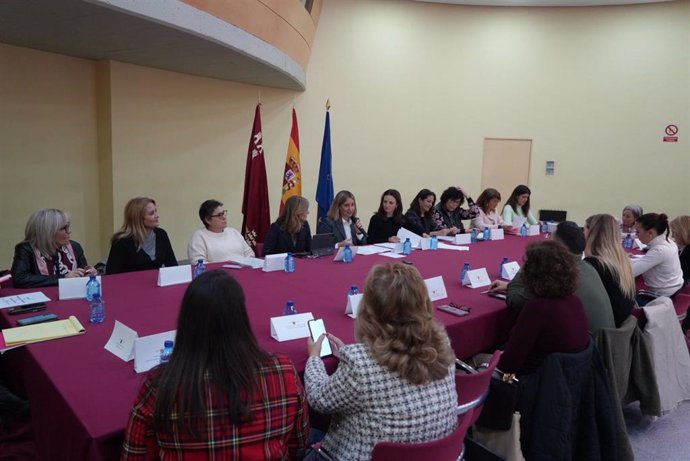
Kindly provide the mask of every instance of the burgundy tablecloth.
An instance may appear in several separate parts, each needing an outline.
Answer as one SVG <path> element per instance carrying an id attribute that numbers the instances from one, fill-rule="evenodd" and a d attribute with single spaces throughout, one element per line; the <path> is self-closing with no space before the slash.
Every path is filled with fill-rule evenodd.
<path id="1" fill-rule="evenodd" d="M 3 357 L 5 366 L 20 379 L 30 402 L 40 459 L 93 460 L 117 458 L 130 409 L 144 375 L 134 373 L 132 361 L 127 364 L 104 349 L 116 319 L 134 329 L 142 336 L 175 329 L 179 305 L 186 286 L 156 287 L 157 270 L 107 276 L 102 279 L 103 294 L 107 310 L 107 319 L 103 325 L 89 325 L 88 320 L 88 303 L 84 300 L 58 301 L 57 288 L 40 289 L 52 300 L 47 309 L 63 318 L 75 314 L 86 328 L 85 335 L 35 344 L 10 351 Z M 297 260 L 295 273 L 274 272 L 270 273 L 249 269 L 229 270 L 245 289 L 250 321 L 261 346 L 270 351 L 287 354 L 302 372 L 307 358 L 305 339 L 279 343 L 270 337 L 270 317 L 281 315 L 286 300 L 293 300 L 299 312 L 312 312 L 315 318 L 323 318 L 328 330 L 348 343 L 354 341 L 354 320 L 344 315 L 347 293 L 352 283 L 362 288 L 369 269 L 375 264 L 398 261 L 378 255 L 359 256 L 351 264 L 337 263 L 328 258 Z M 435 304 L 453 302 L 471 307 L 471 315 L 460 318 L 437 310 L 437 318 L 444 323 L 457 356 L 464 358 L 483 350 L 491 349 L 505 340 L 510 324 L 504 302 L 486 296 L 478 290 L 460 286 L 459 273 L 464 262 L 470 262 L 473 268 L 486 267 L 491 278 L 497 278 L 501 258 L 505 256 L 521 263 L 526 243 L 540 237 L 521 238 L 507 235 L 506 240 L 473 244 L 468 252 L 444 250 L 434 251 L 417 251 L 407 257 L 425 278 L 443 275 L 449 298 Z M 17 319 L 3 311 L 0 315 L 2 327 L 14 326 Z M 0 296 L 35 290 L 2 289 Z M 332 370 L 337 364 L 331 357 L 326 363 Z"/>

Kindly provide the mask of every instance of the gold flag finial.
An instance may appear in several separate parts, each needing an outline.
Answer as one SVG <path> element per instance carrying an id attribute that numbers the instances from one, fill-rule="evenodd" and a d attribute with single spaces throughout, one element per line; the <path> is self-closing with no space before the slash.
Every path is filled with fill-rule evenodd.
<path id="1" fill-rule="evenodd" d="M 326 105 L 325 106 L 328 112 L 329 109 L 330 111 L 331 106 L 330 99 L 327 99 Z"/>

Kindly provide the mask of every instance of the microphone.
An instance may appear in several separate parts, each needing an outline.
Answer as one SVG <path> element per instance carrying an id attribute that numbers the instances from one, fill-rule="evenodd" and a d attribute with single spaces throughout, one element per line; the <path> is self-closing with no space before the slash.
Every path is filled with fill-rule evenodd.
<path id="1" fill-rule="evenodd" d="M 357 230 L 366 238 L 368 238 L 368 235 L 366 231 L 365 230 L 363 224 L 361 228 L 357 227 L 357 223 L 358 225 L 361 221 L 358 217 L 354 217 L 353 215 L 352 220 L 355 224 L 356 230 Z"/>

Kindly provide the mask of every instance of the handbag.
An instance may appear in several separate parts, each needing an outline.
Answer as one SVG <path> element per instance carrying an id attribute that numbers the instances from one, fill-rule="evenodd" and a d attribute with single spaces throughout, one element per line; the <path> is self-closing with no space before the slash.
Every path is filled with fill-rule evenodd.
<path id="1" fill-rule="evenodd" d="M 496 368 L 490 380 L 488 395 L 476 424 L 485 428 L 495 430 L 506 431 L 510 429 L 513 421 L 513 414 L 519 400 L 519 380 L 511 373 L 504 373 Z"/>

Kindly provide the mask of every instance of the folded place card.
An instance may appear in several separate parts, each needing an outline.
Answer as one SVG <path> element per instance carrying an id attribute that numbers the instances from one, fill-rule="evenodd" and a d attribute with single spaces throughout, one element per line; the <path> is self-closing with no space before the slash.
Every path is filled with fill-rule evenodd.
<path id="1" fill-rule="evenodd" d="M 59 279 L 59 299 L 62 300 L 77 299 L 86 298 L 86 285 L 90 278 L 88 277 L 79 277 L 75 278 L 63 278 Z M 101 281 L 101 276 L 96 277 L 100 285 Z M 103 292 L 101 284 L 101 292 Z"/>
<path id="2" fill-rule="evenodd" d="M 157 285 L 161 287 L 174 285 L 191 282 L 192 278 L 192 267 L 189 265 L 180 265 L 182 266 L 164 267 L 160 268 L 159 271 Z"/>
<path id="3" fill-rule="evenodd" d="M 518 263 L 514 261 L 508 262 L 503 264 L 501 272 L 500 277 L 504 279 L 510 280 L 512 281 L 517 273 L 519 271 L 520 267 Z"/>
<path id="4" fill-rule="evenodd" d="M 436 276 L 425 280 L 430 300 L 435 301 L 447 298 L 447 293 L 445 285 L 442 276 Z"/>
<path id="5" fill-rule="evenodd" d="M 490 229 L 490 239 L 493 240 L 503 240 L 504 238 L 504 230 L 502 229 Z"/>
<path id="6" fill-rule="evenodd" d="M 540 234 L 540 226 L 537 224 L 533 224 L 535 225 L 530 225 L 527 229 L 527 235 L 530 236 L 535 236 Z"/>
<path id="7" fill-rule="evenodd" d="M 145 372 L 156 366 L 160 363 L 160 356 L 166 340 L 170 340 L 174 341 L 176 336 L 176 330 L 172 330 L 167 332 L 146 336 L 135 339 L 134 346 L 134 368 L 137 373 Z"/>
<path id="8" fill-rule="evenodd" d="M 343 247 L 339 247 L 337 252 L 334 257 L 333 261 L 342 261 L 343 259 L 344 252 L 346 247 L 342 246 Z M 350 246 L 351 251 L 352 255 L 352 259 L 354 262 L 355 257 L 357 254 L 357 247 L 355 246 Z"/>
<path id="9" fill-rule="evenodd" d="M 457 234 L 455 237 L 455 244 L 461 244 L 459 245 L 470 244 L 471 242 L 471 234 Z"/>
<path id="10" fill-rule="evenodd" d="M 271 331 L 271 336 L 279 342 L 310 337 L 310 332 L 308 326 L 308 321 L 313 319 L 312 313 L 304 313 L 300 314 L 286 315 L 278 317 L 274 317 L 270 319 Z"/>
<path id="11" fill-rule="evenodd" d="M 275 271 L 284 270 L 285 266 L 285 259 L 288 253 L 282 253 L 278 254 L 269 255 L 265 256 L 262 270 L 265 272 L 270 272 Z"/>
<path id="12" fill-rule="evenodd" d="M 397 235 L 402 243 L 409 237 L 412 247 L 413 248 L 421 248 L 421 241 L 422 237 L 402 227 L 397 231 Z"/>
<path id="13" fill-rule="evenodd" d="M 491 285 L 491 281 L 489 278 L 486 268 L 481 268 L 479 269 L 471 270 L 466 273 L 462 281 L 462 286 L 469 286 L 472 288 L 476 288 Z"/>
<path id="14" fill-rule="evenodd" d="M 109 340 L 105 345 L 104 348 L 112 353 L 126 362 L 130 361 L 134 359 L 134 344 L 138 336 L 137 332 L 116 320 L 115 321 L 114 328 Z"/>
<path id="15" fill-rule="evenodd" d="M 430 250 L 431 248 L 431 243 L 432 239 L 430 238 L 422 238 L 420 242 L 421 249 L 424 250 Z"/>
<path id="16" fill-rule="evenodd" d="M 357 317 L 359 305 L 362 299 L 363 295 L 362 293 L 352 295 L 348 295 L 348 298 L 345 313 L 353 319 Z"/>

